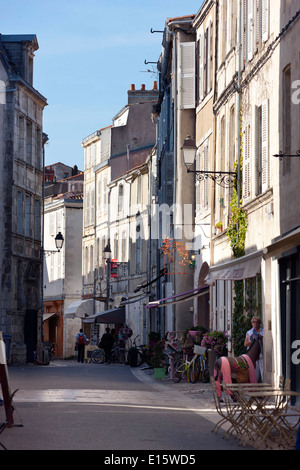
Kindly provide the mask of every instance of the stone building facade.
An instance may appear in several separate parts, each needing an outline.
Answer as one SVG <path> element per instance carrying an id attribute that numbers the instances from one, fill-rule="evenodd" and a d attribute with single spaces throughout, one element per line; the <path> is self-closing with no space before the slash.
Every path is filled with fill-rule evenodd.
<path id="1" fill-rule="evenodd" d="M 1 293 L 0 320 L 0 329 L 10 340 L 10 361 L 19 363 L 32 362 L 41 340 L 41 225 L 43 168 L 42 160 L 43 111 L 48 102 L 33 86 L 33 68 L 34 54 L 38 47 L 36 35 L 0 35 L 0 81 L 1 85 L 0 108 L 0 160 L 1 164 L 0 199 L 1 208 L 0 215 L 1 244 L 0 249 Z"/>

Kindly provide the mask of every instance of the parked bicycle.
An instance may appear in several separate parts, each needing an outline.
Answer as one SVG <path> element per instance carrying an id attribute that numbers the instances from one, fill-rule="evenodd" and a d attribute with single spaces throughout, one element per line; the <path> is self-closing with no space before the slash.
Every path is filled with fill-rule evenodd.
<path id="1" fill-rule="evenodd" d="M 137 338 L 139 338 L 139 335 L 137 335 L 133 340 L 133 347 L 137 349 L 137 365 L 139 366 L 146 362 L 149 366 L 151 365 L 150 360 L 151 362 L 151 353 L 150 348 L 146 347 L 146 345 L 137 345 L 136 342 Z"/>
<path id="2" fill-rule="evenodd" d="M 126 362 L 126 349 L 121 346 L 118 340 L 117 342 L 115 342 L 111 352 L 111 362 L 125 364 Z M 94 350 L 91 355 L 91 361 L 94 363 L 100 364 L 105 363 L 106 358 L 105 357 L 105 353 L 103 349 L 101 348 L 97 348 L 99 349 Z"/>
<path id="3" fill-rule="evenodd" d="M 176 383 L 180 382 L 185 374 L 190 383 L 196 383 L 200 378 L 204 384 L 209 381 L 209 377 L 208 364 L 206 356 L 206 349 L 200 346 L 194 345 L 194 355 L 190 361 L 187 357 L 185 358 L 179 358 L 175 363 L 174 368 L 173 381 Z"/>

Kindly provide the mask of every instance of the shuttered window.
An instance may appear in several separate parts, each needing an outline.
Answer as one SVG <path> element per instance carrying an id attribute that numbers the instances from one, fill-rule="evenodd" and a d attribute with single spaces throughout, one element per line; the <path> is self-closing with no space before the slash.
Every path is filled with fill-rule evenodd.
<path id="1" fill-rule="evenodd" d="M 207 177 L 203 182 L 203 208 L 206 209 L 208 208 L 208 186 L 209 182 Z M 204 171 L 208 171 L 208 161 L 209 151 L 208 140 L 207 140 L 204 145 L 203 152 L 203 161 Z"/>
<path id="2" fill-rule="evenodd" d="M 174 176 L 174 158 L 173 153 L 169 152 L 166 152 L 165 158 L 166 158 L 165 166 L 166 174 L 165 178 L 166 176 L 165 182 L 166 180 L 165 193 L 165 199 L 166 203 L 170 206 L 172 206 L 173 202 L 173 198 Z"/>
<path id="3" fill-rule="evenodd" d="M 254 7 L 253 0 L 248 0 L 247 21 L 247 55 L 248 61 L 251 61 L 253 57 L 254 45 Z"/>
<path id="4" fill-rule="evenodd" d="M 180 46 L 180 105 L 181 109 L 190 109 L 195 108 L 195 42 L 188 42 L 186 43 L 181 43 Z"/>
<path id="5" fill-rule="evenodd" d="M 202 33 L 199 38 L 199 101 L 203 101 L 202 100 L 204 96 L 204 36 Z"/>
<path id="6" fill-rule="evenodd" d="M 250 126 L 251 125 L 247 124 L 244 130 L 244 156 L 243 173 L 244 198 L 247 199 L 250 195 Z"/>
<path id="7" fill-rule="evenodd" d="M 268 132 L 269 126 L 268 121 L 269 123 L 268 108 L 268 100 L 265 100 L 262 104 L 261 118 L 262 130 L 261 132 L 262 136 L 262 190 L 263 192 L 267 190 L 269 185 L 269 168 L 268 145 Z"/>
<path id="8" fill-rule="evenodd" d="M 266 42 L 269 36 L 269 0 L 261 0 L 262 4 L 261 6 L 262 12 L 262 20 L 261 18 L 262 26 L 262 38 L 263 42 Z"/>

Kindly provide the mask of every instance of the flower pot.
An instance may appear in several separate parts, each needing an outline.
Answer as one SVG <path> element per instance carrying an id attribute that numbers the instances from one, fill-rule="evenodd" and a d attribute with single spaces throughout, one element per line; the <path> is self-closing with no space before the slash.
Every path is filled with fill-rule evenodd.
<path id="1" fill-rule="evenodd" d="M 190 337 L 191 335 L 194 339 L 196 337 L 197 333 L 201 333 L 199 331 L 191 330 L 189 330 Z"/>
<path id="2" fill-rule="evenodd" d="M 157 379 L 161 379 L 165 378 L 165 369 L 163 368 L 154 368 L 154 378 Z"/>

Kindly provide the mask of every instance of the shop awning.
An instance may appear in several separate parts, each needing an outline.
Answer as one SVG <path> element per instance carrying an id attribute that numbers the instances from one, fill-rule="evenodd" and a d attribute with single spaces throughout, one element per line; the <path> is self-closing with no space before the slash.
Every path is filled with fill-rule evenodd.
<path id="1" fill-rule="evenodd" d="M 94 312 L 94 308 L 99 309 L 100 303 L 100 302 L 93 299 L 86 299 L 84 300 L 79 300 L 74 302 L 68 307 L 67 308 L 64 314 L 65 318 L 85 318 L 88 314 L 88 316 L 93 314 Z"/>
<path id="2" fill-rule="evenodd" d="M 210 273 L 208 281 L 207 279 L 207 284 L 214 284 L 216 280 L 241 280 L 254 277 L 260 272 L 261 268 L 261 262 L 267 250 L 260 250 L 255 252 L 233 260 L 217 265 L 210 267 Z"/>
<path id="3" fill-rule="evenodd" d="M 43 314 L 43 322 L 47 321 L 47 320 L 53 316 L 55 316 L 58 314 L 54 312 L 55 313 L 49 313 Z"/>
<path id="4" fill-rule="evenodd" d="M 275 256 L 275 257 L 299 245 L 300 245 L 300 228 L 298 227 L 290 232 L 281 236 L 274 240 L 273 240 L 272 244 L 267 247 L 267 256 L 265 257 Z"/>
<path id="5" fill-rule="evenodd" d="M 83 320 L 83 323 L 103 323 L 110 324 L 125 323 L 125 307 L 119 307 L 112 309 L 108 310 L 91 315 Z"/>
<path id="6" fill-rule="evenodd" d="M 150 303 L 144 307 L 147 308 L 151 308 L 168 306 L 174 304 L 175 304 L 186 301 L 191 300 L 196 297 L 207 294 L 209 287 L 210 286 L 206 285 L 199 288 L 194 289 L 190 291 L 185 292 L 168 297 L 149 302 Z"/>

